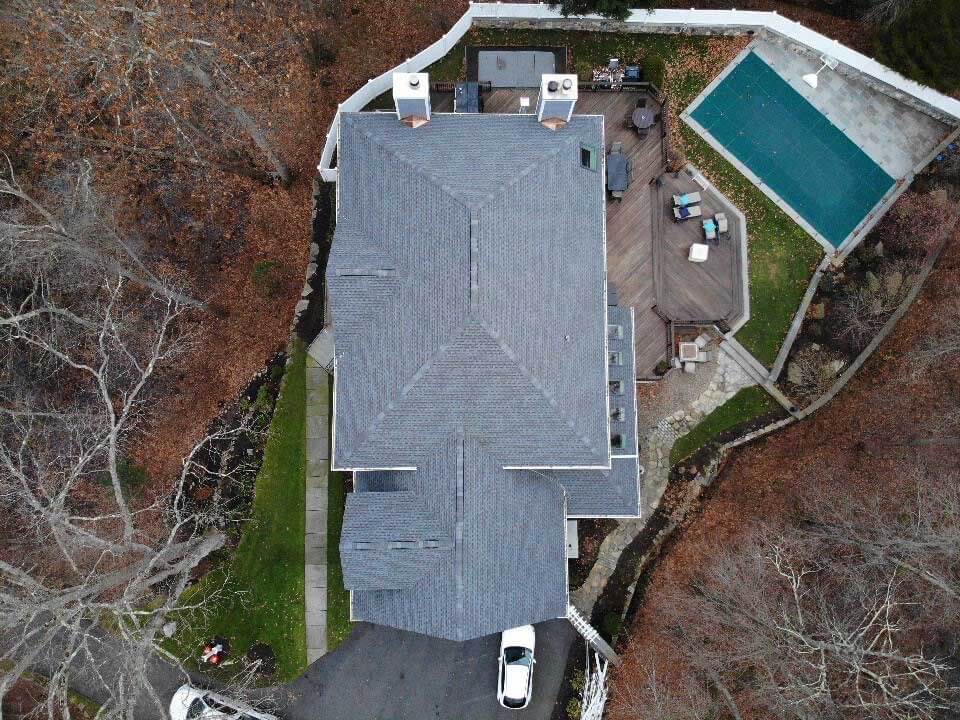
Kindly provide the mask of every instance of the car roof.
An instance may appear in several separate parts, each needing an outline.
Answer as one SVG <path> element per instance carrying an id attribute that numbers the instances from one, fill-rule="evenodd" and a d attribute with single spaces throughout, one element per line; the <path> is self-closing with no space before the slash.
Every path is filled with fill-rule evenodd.
<path id="1" fill-rule="evenodd" d="M 530 670 L 530 665 L 510 665 L 505 668 L 504 685 L 504 696 L 515 700 L 524 699 L 526 696 Z"/>

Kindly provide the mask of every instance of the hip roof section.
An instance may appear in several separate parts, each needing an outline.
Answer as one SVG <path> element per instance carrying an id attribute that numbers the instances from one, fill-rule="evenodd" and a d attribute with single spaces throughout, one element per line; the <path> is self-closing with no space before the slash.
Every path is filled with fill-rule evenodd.
<path id="1" fill-rule="evenodd" d="M 606 385 L 603 219 L 602 117 L 578 116 L 554 133 L 528 115 L 435 115 L 427 125 L 412 130 L 390 113 L 344 113 L 340 121 L 338 227 L 327 271 L 337 342 L 337 371 L 334 466 L 349 469 L 413 467 L 457 427 L 495 448 L 504 465 L 531 467 L 610 467 Z M 597 153 L 596 170 L 580 164 L 583 146 Z"/>

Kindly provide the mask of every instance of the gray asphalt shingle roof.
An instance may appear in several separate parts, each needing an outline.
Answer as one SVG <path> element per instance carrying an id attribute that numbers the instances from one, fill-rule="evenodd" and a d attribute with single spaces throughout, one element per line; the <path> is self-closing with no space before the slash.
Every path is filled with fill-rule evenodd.
<path id="1" fill-rule="evenodd" d="M 558 133 L 546 130 L 532 116 L 435 115 L 427 126 L 411 129 L 386 112 L 342 115 L 338 156 L 338 227 L 327 271 L 337 343 L 334 466 L 355 469 L 354 492 L 348 497 L 340 546 L 345 585 L 352 591 L 352 618 L 459 640 L 566 614 L 565 514 L 636 514 L 639 498 L 636 458 L 611 461 L 606 379 L 603 233 L 604 195 L 602 175 L 580 166 L 580 146 L 602 149 L 602 117 L 576 117 Z M 633 391 L 632 351 L 627 365 L 609 369 Z M 629 321 L 623 347 L 632 350 L 632 325 Z M 542 468 L 534 470 L 506 470 L 511 466 Z M 580 470 L 541 469 L 573 466 Z"/>
<path id="2" fill-rule="evenodd" d="M 580 165 L 580 146 L 602 147 L 602 117 L 576 117 L 558 133 L 546 129 L 528 115 L 435 115 L 429 125 L 412 130 L 387 113 L 345 113 L 340 120 L 338 228 L 327 271 L 336 333 L 338 406 L 334 453 L 335 466 L 347 468 L 405 467 L 458 425 L 493 442 L 508 464 L 599 467 L 608 465 L 603 336 L 605 330 L 603 234 L 604 194 L 602 176 Z"/>
<path id="3" fill-rule="evenodd" d="M 455 432 L 414 470 L 384 473 L 357 472 L 356 495 L 374 497 L 378 519 L 368 513 L 354 514 L 348 504 L 341 545 L 345 583 L 352 591 L 352 617 L 455 640 L 465 640 L 518 625 L 564 616 L 567 600 L 564 531 L 564 494 L 557 482 L 502 469 L 502 463 L 481 439 Z M 388 550 L 354 548 L 357 539 L 390 537 L 409 544 Z M 421 504 L 405 524 L 408 497 L 420 498 Z M 436 542 L 437 549 L 420 549 L 425 538 Z M 386 484 L 400 492 L 375 492 Z M 401 496 L 401 503 L 394 503 L 389 496 Z"/>

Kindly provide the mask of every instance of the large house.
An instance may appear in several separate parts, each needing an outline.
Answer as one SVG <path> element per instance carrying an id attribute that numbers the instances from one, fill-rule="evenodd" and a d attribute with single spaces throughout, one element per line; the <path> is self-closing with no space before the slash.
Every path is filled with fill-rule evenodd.
<path id="1" fill-rule="evenodd" d="M 633 310 L 619 307 L 605 274 L 604 117 L 573 114 L 577 83 L 568 76 L 544 76 L 536 114 L 432 114 L 427 75 L 396 73 L 394 81 L 395 112 L 342 113 L 338 143 L 337 228 L 327 272 L 336 345 L 332 467 L 353 472 L 355 490 L 348 495 L 340 548 L 345 585 L 351 592 L 351 618 L 458 641 L 568 614 L 568 590 L 565 533 L 568 518 L 639 516 L 641 471 L 637 458 Z"/>

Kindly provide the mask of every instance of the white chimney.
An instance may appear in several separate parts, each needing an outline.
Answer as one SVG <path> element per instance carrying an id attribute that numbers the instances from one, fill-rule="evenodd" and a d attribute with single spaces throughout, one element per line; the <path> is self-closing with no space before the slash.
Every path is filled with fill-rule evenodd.
<path id="1" fill-rule="evenodd" d="M 417 73 L 395 72 L 393 76 L 393 96 L 398 116 L 400 120 L 415 127 L 425 124 L 430 120 L 431 113 L 429 87 L 429 77 L 427 73 Z"/>
<path id="2" fill-rule="evenodd" d="M 577 76 L 572 74 L 543 74 L 537 108 L 537 119 L 553 130 L 570 121 L 578 95 Z"/>

